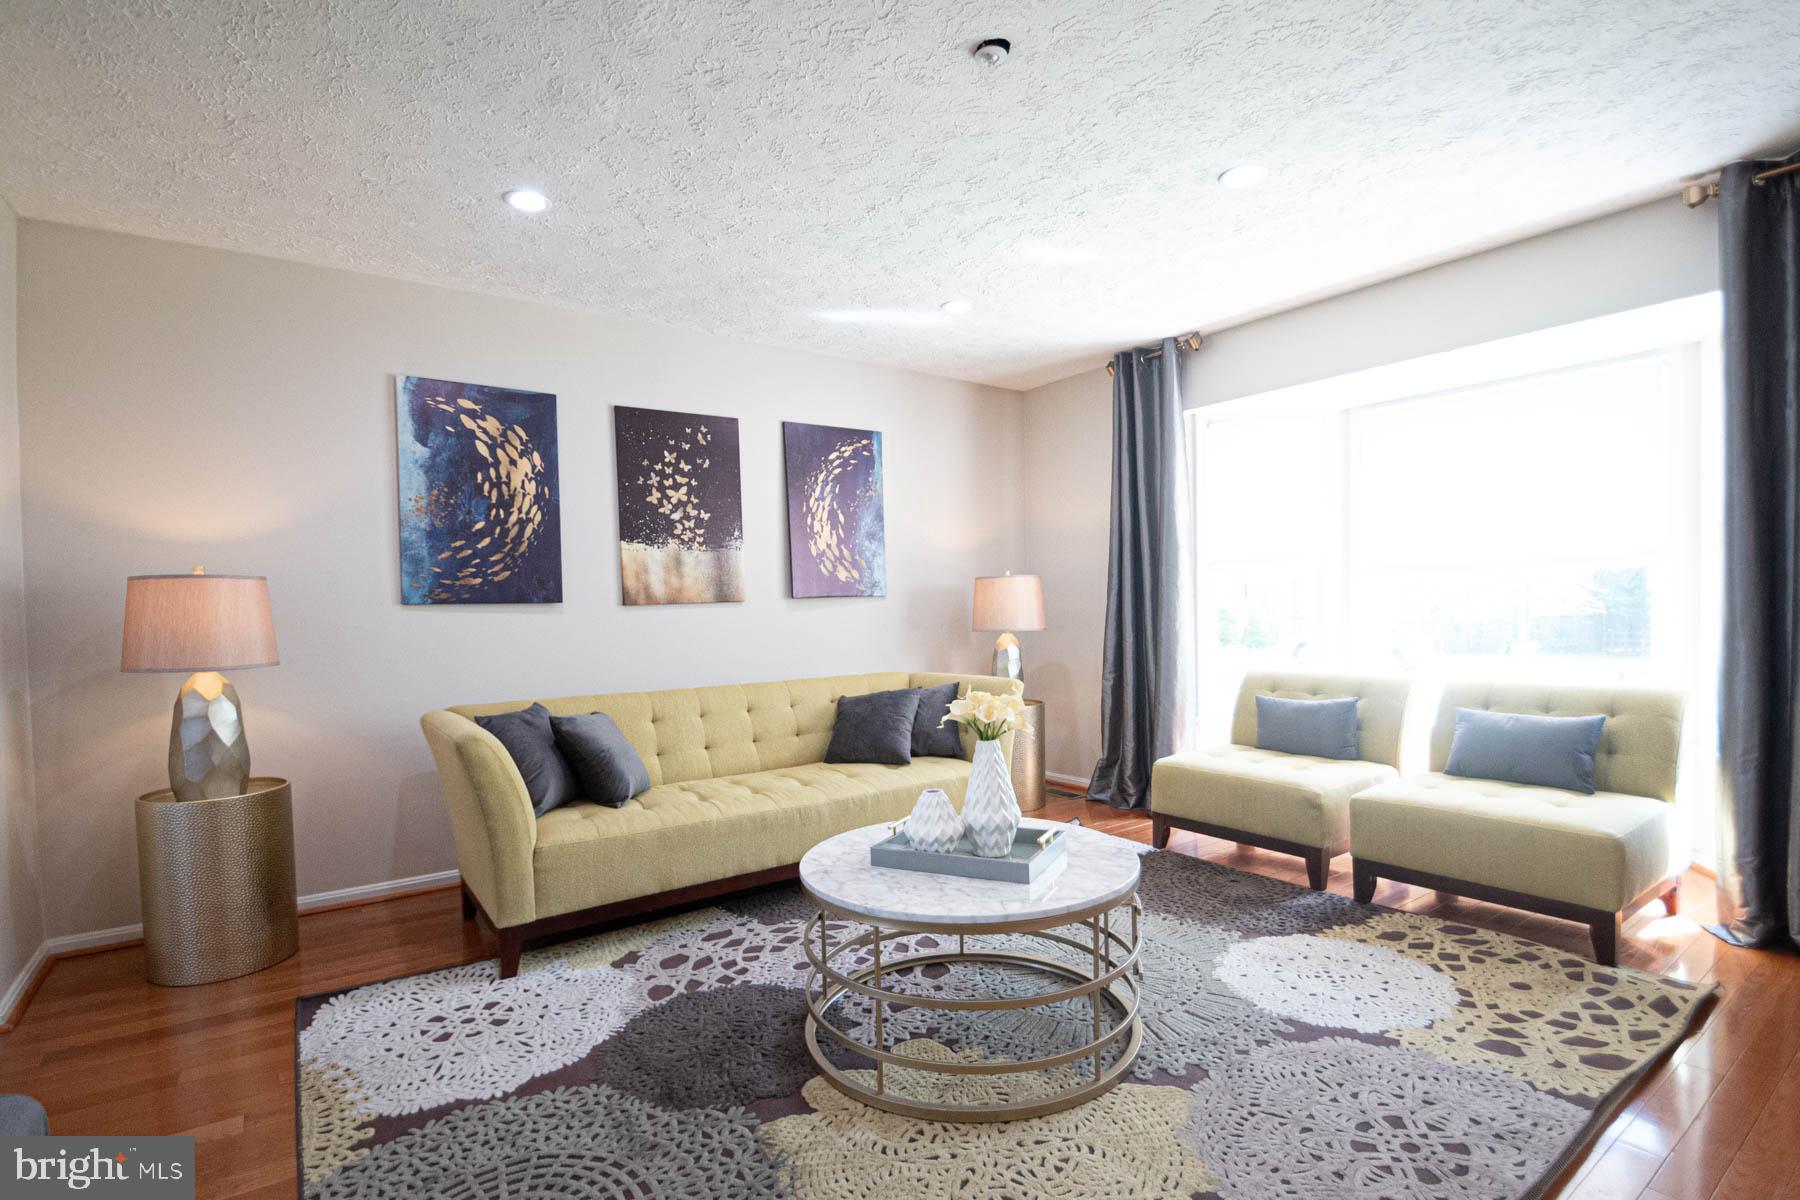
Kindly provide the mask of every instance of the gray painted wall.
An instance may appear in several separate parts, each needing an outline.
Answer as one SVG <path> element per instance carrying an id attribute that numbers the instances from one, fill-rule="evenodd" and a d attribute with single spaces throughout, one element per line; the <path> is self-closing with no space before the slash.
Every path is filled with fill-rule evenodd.
<path id="1" fill-rule="evenodd" d="M 31 765 L 21 513 L 16 284 L 18 221 L 4 201 L 0 201 L 0 993 L 6 990 L 44 938 L 43 918 L 36 878 L 33 786 Z"/>
<path id="2" fill-rule="evenodd" d="M 36 782 L 50 935 L 114 927 L 138 919 L 132 797 L 160 785 L 176 675 L 122 675 L 117 668 L 124 576 L 192 567 L 269 576 L 283 664 L 237 676 L 256 769 L 293 780 L 302 894 L 375 883 L 453 867 L 453 849 L 417 718 L 427 709 L 464 701 L 738 682 L 884 669 L 984 669 L 987 637 L 969 632 L 970 580 L 1022 557 L 1019 394 L 540 305 L 30 220 L 21 224 L 20 345 L 24 517 Z M 566 603 L 559 606 L 403 608 L 398 601 L 393 374 L 414 373 L 557 393 Z M 741 421 L 747 602 L 739 605 L 625 608 L 619 604 L 611 403 L 732 415 Z M 780 423 L 787 418 L 883 431 L 890 595 L 883 599 L 789 600 Z"/>

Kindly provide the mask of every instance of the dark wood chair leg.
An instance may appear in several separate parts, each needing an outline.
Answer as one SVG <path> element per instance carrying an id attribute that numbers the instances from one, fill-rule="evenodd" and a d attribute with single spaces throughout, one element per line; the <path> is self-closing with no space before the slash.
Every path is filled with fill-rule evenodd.
<path id="1" fill-rule="evenodd" d="M 477 914 L 477 905 L 470 890 L 465 883 L 461 888 L 462 915 L 464 920 L 472 920 Z"/>
<path id="2" fill-rule="evenodd" d="M 1616 966 L 1618 959 L 1618 943 L 1622 921 L 1621 914 L 1613 913 L 1594 916 L 1590 923 L 1590 931 L 1595 961 L 1603 966 Z"/>
<path id="3" fill-rule="evenodd" d="M 1353 890 L 1355 899 L 1362 903 L 1371 903 L 1375 891 L 1377 876 L 1359 860 L 1353 858 Z"/>
<path id="4" fill-rule="evenodd" d="M 1661 896 L 1667 915 L 1676 915 L 1679 911 L 1679 894 L 1680 886 L 1678 882 L 1671 884 L 1667 891 Z"/>
<path id="5" fill-rule="evenodd" d="M 1304 857 L 1309 885 L 1314 890 L 1321 891 L 1325 890 L 1329 873 L 1329 860 L 1325 849 L 1321 848 L 1309 852 Z"/>
<path id="6" fill-rule="evenodd" d="M 1172 832 L 1166 817 L 1160 814 L 1153 814 L 1153 829 L 1152 844 L 1155 849 L 1166 849 Z"/>
<path id="7" fill-rule="evenodd" d="M 500 945 L 500 979 L 514 978 L 518 973 L 524 940 L 523 934 L 515 929 L 501 929 L 497 931 Z"/>

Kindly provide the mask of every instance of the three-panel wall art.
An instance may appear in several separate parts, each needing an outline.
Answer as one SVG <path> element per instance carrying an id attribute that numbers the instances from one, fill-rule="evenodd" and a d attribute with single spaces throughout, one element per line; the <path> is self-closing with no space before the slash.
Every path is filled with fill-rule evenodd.
<path id="1" fill-rule="evenodd" d="M 562 599 L 561 500 L 555 394 L 401 375 L 396 382 L 402 600 L 407 605 L 560 603 Z M 744 529 L 738 420 L 725 416 L 614 406 L 613 428 L 621 593 L 624 605 L 742 602 Z M 794 598 L 886 595 L 882 436 L 880 432 L 784 421 L 782 431 L 789 542 L 790 592 Z"/>

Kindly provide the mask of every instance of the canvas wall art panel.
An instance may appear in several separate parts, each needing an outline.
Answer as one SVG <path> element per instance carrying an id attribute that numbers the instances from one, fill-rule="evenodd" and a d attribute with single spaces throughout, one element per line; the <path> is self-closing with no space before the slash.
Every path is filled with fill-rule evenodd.
<path id="1" fill-rule="evenodd" d="M 412 376 L 396 380 L 402 601 L 409 605 L 526 603 L 558 603 L 563 600 L 555 395 Z"/>
<path id="2" fill-rule="evenodd" d="M 626 605 L 738 602 L 743 601 L 742 557 L 743 536 L 738 424 L 735 418 L 614 406 L 622 596 Z"/>
<path id="3" fill-rule="evenodd" d="M 792 590 L 794 598 L 886 595 L 884 494 L 881 432 L 783 422 Z"/>

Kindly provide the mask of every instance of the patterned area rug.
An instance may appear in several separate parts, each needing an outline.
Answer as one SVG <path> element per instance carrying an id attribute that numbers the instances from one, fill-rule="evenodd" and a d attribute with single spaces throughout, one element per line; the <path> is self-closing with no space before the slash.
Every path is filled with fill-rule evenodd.
<path id="1" fill-rule="evenodd" d="M 300 1000 L 297 1014 L 301 1192 L 306 1198 L 631 1198 L 639 1200 L 794 1197 L 798 1200 L 1220 1197 L 1232 1200 L 1514 1200 L 1538 1195 L 1641 1075 L 1686 1033 L 1710 995 L 1692 984 L 1594 963 L 1517 937 L 1364 905 L 1168 852 L 1147 852 L 1144 861 L 1144 1043 L 1128 1080 L 1094 1102 L 1050 1117 L 1000 1124 L 944 1124 L 891 1115 L 848 1099 L 819 1077 L 805 1050 L 801 924 L 808 913 L 797 884 L 534 953 L 517 979 L 501 982 L 491 961 Z M 1088 1008 L 1003 1019 L 907 1007 L 888 1021 L 889 1039 L 907 1055 L 938 1060 L 1037 1056 L 1061 1038 L 1081 1045 Z M 960 1104 L 1015 1097 L 1035 1086 L 1032 1076 L 947 1076 L 894 1068 L 888 1085 Z M 984 965 L 921 970 L 911 985 L 951 993 L 961 986 L 1042 987 Z"/>

